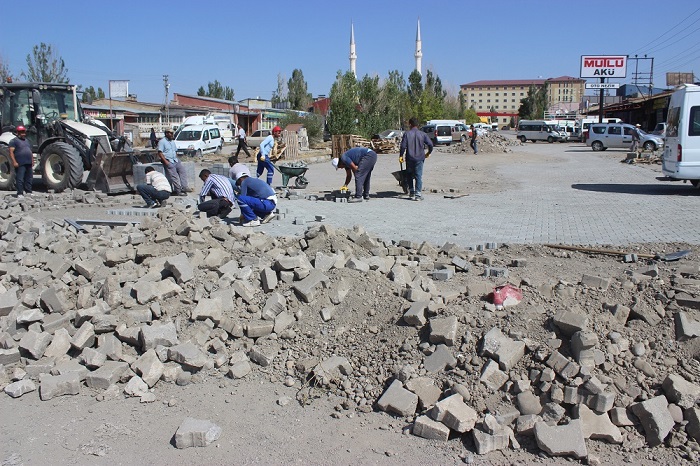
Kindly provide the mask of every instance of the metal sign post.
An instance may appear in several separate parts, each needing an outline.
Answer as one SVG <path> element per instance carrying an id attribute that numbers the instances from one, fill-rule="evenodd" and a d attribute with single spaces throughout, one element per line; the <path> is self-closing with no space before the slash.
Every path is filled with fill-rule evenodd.
<path id="1" fill-rule="evenodd" d="M 126 99 L 128 96 L 128 80 L 110 80 L 109 85 L 110 119 L 110 129 L 114 132 L 113 123 L 113 119 L 114 117 L 112 109 L 112 98 L 122 98 Z"/>

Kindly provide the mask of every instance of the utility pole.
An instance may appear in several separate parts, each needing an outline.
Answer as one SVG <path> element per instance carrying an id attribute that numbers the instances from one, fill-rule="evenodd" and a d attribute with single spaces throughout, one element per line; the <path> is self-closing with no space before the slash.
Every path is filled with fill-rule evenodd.
<path id="1" fill-rule="evenodd" d="M 165 74 L 167 75 L 163 75 L 164 86 L 165 90 L 165 99 L 164 103 L 166 110 L 166 123 L 170 128 L 169 107 L 169 89 L 170 85 L 168 81 L 169 79 L 169 75 Z"/>

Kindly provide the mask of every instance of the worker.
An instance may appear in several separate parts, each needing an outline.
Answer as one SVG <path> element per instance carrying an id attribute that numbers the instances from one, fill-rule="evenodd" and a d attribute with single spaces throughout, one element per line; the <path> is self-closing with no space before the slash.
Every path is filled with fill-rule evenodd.
<path id="1" fill-rule="evenodd" d="M 422 178 L 424 162 L 430 155 L 433 149 L 432 142 L 426 133 L 418 129 L 418 124 L 415 118 L 409 119 L 410 130 L 404 133 L 400 147 L 399 162 L 403 163 L 405 153 L 406 158 L 407 178 L 410 199 L 418 201 L 422 200 Z M 427 154 L 425 151 L 427 147 Z"/>
<path id="2" fill-rule="evenodd" d="M 170 184 L 165 176 L 161 173 L 155 170 L 151 165 L 145 168 L 146 184 L 137 184 L 136 189 L 146 203 L 146 208 L 154 208 L 164 206 L 172 191 Z"/>
<path id="3" fill-rule="evenodd" d="M 231 211 L 235 201 L 235 197 L 232 185 L 227 177 L 211 173 L 209 169 L 204 169 L 200 172 L 199 177 L 204 183 L 199 196 L 198 210 L 206 213 L 207 217 L 217 216 L 220 218 L 226 218 Z M 211 200 L 205 201 L 207 195 L 211 195 Z"/>
<path id="4" fill-rule="evenodd" d="M 237 126 L 237 133 L 236 138 L 238 141 L 238 145 L 237 150 L 235 155 L 237 157 L 242 149 L 245 153 L 247 157 L 250 157 L 250 152 L 249 154 L 246 138 L 246 133 L 242 126 L 239 123 Z"/>
<path id="5" fill-rule="evenodd" d="M 640 135 L 639 130 L 642 126 L 640 124 L 636 124 L 634 128 L 631 131 L 632 143 L 630 148 L 630 152 L 638 152 L 640 139 Z"/>
<path id="6" fill-rule="evenodd" d="M 158 142 L 158 155 L 166 170 L 166 174 L 172 186 L 173 195 L 186 196 L 190 190 L 187 183 L 186 169 L 177 156 L 177 148 L 173 138 L 173 130 L 167 127 L 164 132 L 166 136 Z"/>
<path id="7" fill-rule="evenodd" d="M 238 159 L 238 155 L 233 155 L 229 157 L 228 162 L 230 167 L 229 172 L 229 178 L 235 191 L 236 187 L 236 181 L 238 173 L 245 171 L 246 173 L 250 173 L 250 171 L 246 164 L 240 163 Z"/>
<path id="8" fill-rule="evenodd" d="M 26 140 L 26 128 L 20 125 L 16 127 L 17 137 L 12 139 L 9 144 L 9 158 L 15 170 L 16 198 L 23 199 L 25 194 L 31 197 L 33 190 L 32 182 L 33 180 L 33 154 L 30 142 Z"/>
<path id="9" fill-rule="evenodd" d="M 277 201 L 276 193 L 272 187 L 258 178 L 251 178 L 249 172 L 243 171 L 237 174 L 236 183 L 238 191 L 236 198 L 237 204 L 241 211 L 242 222 L 242 226 L 247 227 L 255 227 L 269 222 L 274 216 L 273 212 L 276 207 Z"/>
<path id="10" fill-rule="evenodd" d="M 260 145 L 260 151 L 258 155 L 258 163 L 256 172 L 258 179 L 262 175 L 264 170 L 267 170 L 267 184 L 271 185 L 273 180 L 274 172 L 274 167 L 270 159 L 274 147 L 275 141 L 281 134 L 282 130 L 278 125 L 273 128 L 272 134 L 267 136 Z"/>
<path id="11" fill-rule="evenodd" d="M 344 168 L 346 172 L 346 179 L 341 191 L 345 191 L 354 173 L 355 181 L 355 192 L 354 197 L 348 199 L 348 202 L 360 202 L 369 200 L 370 184 L 371 175 L 374 167 L 377 161 L 377 154 L 373 150 L 363 147 L 356 147 L 350 149 L 342 154 L 339 158 L 332 159 L 332 164 L 336 169 Z"/>

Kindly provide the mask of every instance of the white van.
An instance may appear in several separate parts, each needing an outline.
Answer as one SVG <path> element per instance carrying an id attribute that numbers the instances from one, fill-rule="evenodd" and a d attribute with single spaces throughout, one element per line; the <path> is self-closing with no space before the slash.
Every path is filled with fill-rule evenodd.
<path id="1" fill-rule="evenodd" d="M 177 148 L 177 154 L 201 157 L 204 153 L 220 151 L 223 145 L 223 141 L 219 129 L 216 125 L 191 125 L 180 128 L 174 140 Z"/>
<path id="2" fill-rule="evenodd" d="M 672 94 L 669 103 L 666 134 L 662 163 L 662 170 L 667 179 L 672 181 L 689 180 L 695 188 L 700 188 L 700 86 L 691 84 L 685 84 L 678 87 L 676 91 Z"/>
<path id="3" fill-rule="evenodd" d="M 533 142 L 540 141 L 545 141 L 552 143 L 560 140 L 561 136 L 559 132 L 554 130 L 552 126 L 548 125 L 544 120 L 520 120 L 518 124 L 517 133 L 517 139 L 524 143 L 528 140 Z"/>

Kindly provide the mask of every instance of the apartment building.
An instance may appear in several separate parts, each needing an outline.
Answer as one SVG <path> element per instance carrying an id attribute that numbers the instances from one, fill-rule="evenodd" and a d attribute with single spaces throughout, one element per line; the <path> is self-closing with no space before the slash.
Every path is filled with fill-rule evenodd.
<path id="1" fill-rule="evenodd" d="M 564 113 L 578 110 L 585 91 L 585 80 L 568 76 L 562 76 L 557 78 L 541 79 L 506 80 L 484 80 L 460 85 L 460 91 L 464 96 L 467 107 L 474 108 L 479 116 L 490 117 L 492 122 L 501 125 L 506 125 L 510 123 L 511 117 L 517 118 L 521 99 L 526 97 L 531 86 L 541 89 L 546 83 L 547 87 L 548 112 L 555 113 L 559 112 Z"/>

